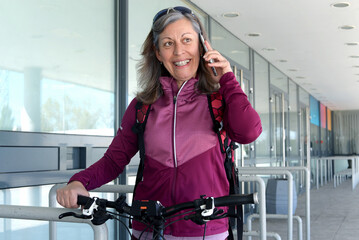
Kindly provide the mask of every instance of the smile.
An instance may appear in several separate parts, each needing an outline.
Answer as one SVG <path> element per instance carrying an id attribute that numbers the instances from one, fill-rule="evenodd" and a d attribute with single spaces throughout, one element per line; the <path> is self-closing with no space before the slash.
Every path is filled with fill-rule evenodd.
<path id="1" fill-rule="evenodd" d="M 185 60 L 183 61 L 175 62 L 173 63 L 177 66 L 183 66 L 189 63 L 191 61 L 189 60 Z"/>

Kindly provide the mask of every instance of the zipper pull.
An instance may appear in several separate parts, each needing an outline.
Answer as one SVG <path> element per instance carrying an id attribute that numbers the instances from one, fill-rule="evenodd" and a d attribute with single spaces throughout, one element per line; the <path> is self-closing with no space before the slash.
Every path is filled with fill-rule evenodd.
<path id="1" fill-rule="evenodd" d="M 174 104 L 176 104 L 177 96 L 174 96 L 173 100 L 174 102 Z"/>

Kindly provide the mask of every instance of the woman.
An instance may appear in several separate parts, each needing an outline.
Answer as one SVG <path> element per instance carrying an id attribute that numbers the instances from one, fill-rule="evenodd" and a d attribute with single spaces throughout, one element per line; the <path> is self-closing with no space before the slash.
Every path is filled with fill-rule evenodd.
<path id="1" fill-rule="evenodd" d="M 130 104 L 125 113 L 117 134 L 103 158 L 85 170 L 73 176 L 66 187 L 58 190 L 57 199 L 60 204 L 66 207 L 78 207 L 76 203 L 77 195 L 89 195 L 87 191 L 98 187 L 116 178 L 123 170 L 138 150 L 137 135 L 130 130 L 136 121 L 136 113 L 135 106 L 138 101 L 151 105 L 151 111 L 148 118 L 144 135 L 146 158 L 142 181 L 137 185 L 135 199 L 158 200 L 165 206 L 193 200 L 202 195 L 217 197 L 228 195 L 229 188 L 223 163 L 224 155 L 220 150 L 218 138 L 213 130 L 213 124 L 208 107 L 207 94 L 218 90 L 225 100 L 224 127 L 232 140 L 244 144 L 254 141 L 262 131 L 260 118 L 249 102 L 236 80 L 229 63 L 218 51 L 213 50 L 206 40 L 205 44 L 209 51 L 205 53 L 199 38 L 200 34 L 206 36 L 201 23 L 189 8 L 177 7 L 160 11 L 154 18 L 152 28 L 143 45 L 143 58 L 139 65 L 140 84 L 143 89 Z M 202 239 L 204 226 L 197 225 L 190 221 L 178 221 L 165 229 L 165 239 Z M 228 235 L 228 219 L 207 222 L 206 239 L 225 239 Z M 133 226 L 134 239 L 138 238 L 145 227 L 134 221 Z M 217 77 L 212 73 L 213 66 L 217 72 Z M 151 240 L 151 234 L 147 235 Z"/>

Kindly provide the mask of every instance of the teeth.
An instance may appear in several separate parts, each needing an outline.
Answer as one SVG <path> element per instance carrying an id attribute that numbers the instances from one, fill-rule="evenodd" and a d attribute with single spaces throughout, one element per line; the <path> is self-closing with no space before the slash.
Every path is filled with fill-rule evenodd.
<path id="1" fill-rule="evenodd" d="M 186 65 L 189 61 L 190 60 L 184 60 L 186 61 L 175 62 L 174 64 L 177 66 L 182 66 Z"/>

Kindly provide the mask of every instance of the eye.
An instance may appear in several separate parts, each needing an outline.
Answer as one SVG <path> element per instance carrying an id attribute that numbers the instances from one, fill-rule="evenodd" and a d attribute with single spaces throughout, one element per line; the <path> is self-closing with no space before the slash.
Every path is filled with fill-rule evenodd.
<path id="1" fill-rule="evenodd" d="M 184 38 L 183 42 L 184 41 L 185 43 L 189 43 L 193 40 L 190 38 Z"/>
<path id="2" fill-rule="evenodd" d="M 163 43 L 164 48 L 165 47 L 169 47 L 173 45 L 173 42 L 169 41 L 167 41 Z"/>

